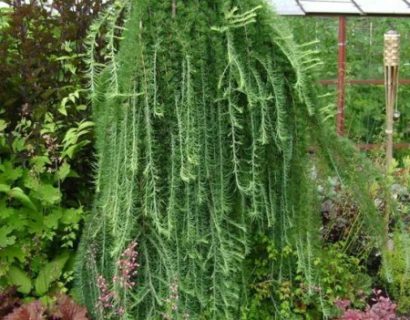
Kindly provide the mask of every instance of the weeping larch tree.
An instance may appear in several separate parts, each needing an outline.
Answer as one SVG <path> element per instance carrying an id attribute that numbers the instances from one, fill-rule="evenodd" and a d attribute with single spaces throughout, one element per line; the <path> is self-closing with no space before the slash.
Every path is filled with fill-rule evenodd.
<path id="1" fill-rule="evenodd" d="M 96 127 L 96 145 L 98 161 L 96 168 L 96 197 L 93 213 L 85 228 L 79 255 L 77 282 L 79 295 L 95 319 L 239 319 L 247 304 L 252 272 L 245 272 L 253 246 L 252 235 L 259 232 L 271 238 L 280 252 L 287 246 L 295 247 L 296 257 L 282 256 L 271 268 L 282 278 L 290 277 L 297 270 L 313 283 L 317 280 L 311 260 L 320 253 L 320 231 L 321 222 L 316 179 L 318 172 L 335 175 L 350 191 L 360 209 L 357 226 L 368 234 L 373 247 L 383 247 L 383 221 L 367 191 L 372 180 L 358 152 L 328 131 L 318 111 L 309 71 L 318 62 L 309 46 L 299 46 L 294 43 L 288 28 L 264 0 L 218 0 L 198 1 L 129 0 L 116 3 L 93 25 L 89 38 L 90 89 Z M 98 62 L 97 45 L 102 34 L 105 41 L 104 63 Z M 306 151 L 314 149 L 314 156 Z"/>

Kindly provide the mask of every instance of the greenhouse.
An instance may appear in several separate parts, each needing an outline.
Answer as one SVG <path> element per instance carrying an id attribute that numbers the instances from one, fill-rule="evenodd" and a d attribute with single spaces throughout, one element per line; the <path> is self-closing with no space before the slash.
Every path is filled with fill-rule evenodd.
<path id="1" fill-rule="evenodd" d="M 400 0 L 50 0 L 0 0 L 0 250 L 0 319 L 9 320 L 287 320 L 410 320 L 410 1 Z"/>

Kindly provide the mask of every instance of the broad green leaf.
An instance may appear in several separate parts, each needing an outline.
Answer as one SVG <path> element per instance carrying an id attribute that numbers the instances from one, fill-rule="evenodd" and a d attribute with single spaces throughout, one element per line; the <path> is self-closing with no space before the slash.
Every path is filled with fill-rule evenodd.
<path id="1" fill-rule="evenodd" d="M 33 197 L 41 201 L 42 204 L 47 205 L 53 205 L 57 203 L 61 200 L 61 193 L 59 189 L 55 187 L 54 187 L 50 184 L 42 184 L 40 183 L 38 187 L 38 188 L 32 190 L 30 194 Z"/>
<path id="2" fill-rule="evenodd" d="M 20 152 L 24 150 L 25 148 L 25 144 L 26 142 L 24 138 L 16 138 L 13 142 L 12 144 L 12 148 L 14 152 Z"/>
<path id="3" fill-rule="evenodd" d="M 87 109 L 87 105 L 82 104 L 77 106 L 76 105 L 76 110 L 79 111 L 85 111 Z"/>
<path id="4" fill-rule="evenodd" d="M 7 225 L 0 228 L 0 249 L 2 249 L 11 245 L 15 244 L 16 238 L 15 236 L 11 236 L 9 235 L 13 232 L 13 228 Z"/>
<path id="5" fill-rule="evenodd" d="M 5 202 L 6 201 L 0 201 L 0 222 L 1 224 L 1 219 L 3 220 L 7 219 L 11 217 L 15 218 L 16 209 L 12 207 L 7 206 Z M 1 246 L 1 241 L 0 244 Z"/>
<path id="6" fill-rule="evenodd" d="M 64 181 L 69 174 L 71 169 L 70 165 L 66 162 L 64 162 L 60 167 L 57 172 L 57 176 L 58 180 L 63 181 Z"/>
<path id="7" fill-rule="evenodd" d="M 67 157 L 71 159 L 72 159 L 77 152 L 82 148 L 90 143 L 90 141 L 88 140 L 84 140 L 80 142 L 72 145 L 62 152 L 62 158 Z"/>
<path id="8" fill-rule="evenodd" d="M 82 121 L 78 127 L 78 131 L 84 130 L 84 129 L 92 127 L 95 125 L 94 122 L 90 121 L 84 121 L 83 123 Z"/>
<path id="9" fill-rule="evenodd" d="M 51 164 L 51 163 L 50 159 L 46 156 L 36 156 L 31 159 L 30 162 L 33 167 L 33 170 L 37 173 L 42 173 L 45 171 L 45 167 L 47 164 Z"/>
<path id="10" fill-rule="evenodd" d="M 41 236 L 43 239 L 46 231 L 51 231 L 45 227 L 43 217 L 37 212 L 33 212 L 31 219 L 27 220 L 27 225 L 26 232 L 31 235 L 36 236 Z"/>
<path id="11" fill-rule="evenodd" d="M 29 208 L 23 207 L 18 209 L 10 208 L 8 209 L 10 214 L 12 214 L 9 219 L 9 223 L 12 225 L 14 230 L 17 231 L 27 232 L 26 228 L 29 220 L 36 211 L 34 211 Z"/>
<path id="12" fill-rule="evenodd" d="M 76 92 L 70 93 L 69 96 L 69 100 L 74 103 L 75 103 L 76 99 L 77 98 L 79 97 L 78 94 L 77 90 Z"/>
<path id="13" fill-rule="evenodd" d="M 75 145 L 71 145 L 73 146 L 68 147 L 62 154 L 63 157 L 67 157 L 66 156 L 71 159 L 72 159 L 75 152 L 77 146 Z"/>
<path id="14" fill-rule="evenodd" d="M 51 229 L 55 229 L 58 227 L 59 223 L 60 220 L 63 215 L 62 210 L 63 209 L 60 208 L 53 210 L 51 213 L 43 218 L 44 224 L 47 228 Z"/>
<path id="15" fill-rule="evenodd" d="M 25 187 L 31 190 L 37 190 L 39 187 L 41 182 L 37 176 L 29 174 L 24 176 L 24 187 Z"/>
<path id="16" fill-rule="evenodd" d="M 4 184 L 0 184 L 0 192 L 4 193 L 8 193 L 10 190 L 11 189 L 9 185 Z"/>
<path id="17" fill-rule="evenodd" d="M 42 304 L 43 305 L 47 306 L 51 306 L 55 304 L 55 297 L 49 295 L 45 295 L 40 297 L 39 300 Z M 70 319 L 77 320 L 74 317 Z M 70 312 L 70 317 L 72 317 L 71 314 Z M 67 319 L 66 317 L 65 319 Z"/>
<path id="18" fill-rule="evenodd" d="M 29 196 L 27 196 L 21 188 L 17 187 L 15 187 L 9 192 L 9 196 L 17 200 L 22 204 L 27 207 L 34 210 L 37 210 L 36 206 L 34 204 L 31 200 Z"/>
<path id="19" fill-rule="evenodd" d="M 84 214 L 84 211 L 82 207 L 81 207 L 77 209 L 70 209 L 64 210 L 64 212 L 61 221 L 63 224 L 70 225 L 79 223 L 83 218 Z"/>
<path id="20" fill-rule="evenodd" d="M 68 114 L 67 111 L 65 104 L 61 104 L 58 109 L 58 112 L 65 116 L 69 115 Z M 64 99 L 66 99 L 65 97 Z"/>
<path id="21" fill-rule="evenodd" d="M 71 144 L 76 142 L 77 128 L 70 128 L 66 133 L 64 138 L 63 141 L 65 144 L 64 148 L 65 147 Z"/>
<path id="22" fill-rule="evenodd" d="M 1 119 L 0 120 L 0 132 L 4 131 L 7 127 L 8 125 L 8 124 L 5 120 Z"/>
<path id="23" fill-rule="evenodd" d="M 7 276 L 9 270 L 9 266 L 10 265 L 6 264 L 1 268 L 0 269 L 0 279 L 2 279 L 1 283 L 2 283 L 3 287 L 5 284 L 5 279 Z M 1 254 L 0 256 L 1 258 Z"/>
<path id="24" fill-rule="evenodd" d="M 56 123 L 53 122 L 53 123 L 44 124 L 42 130 L 40 132 L 41 135 L 50 134 L 54 134 L 57 130 L 58 127 L 57 127 Z"/>
<path id="25" fill-rule="evenodd" d="M 18 291 L 21 293 L 25 294 L 29 294 L 32 288 L 32 283 L 30 278 L 25 272 L 20 269 L 16 267 L 12 266 L 9 271 L 8 276 L 8 280 L 10 284 L 11 285 L 16 286 Z"/>
<path id="26" fill-rule="evenodd" d="M 80 178 L 80 176 L 75 170 L 71 169 L 69 174 L 68 177 L 73 178 Z"/>
<path id="27" fill-rule="evenodd" d="M 13 165 L 13 163 L 9 161 L 7 161 L 3 163 L 1 167 L 2 175 L 1 173 L 2 179 L 3 180 L 5 180 L 9 182 L 13 182 L 17 180 L 23 176 L 23 169 L 20 167 L 15 168 Z"/>
<path id="28" fill-rule="evenodd" d="M 0 260 L 3 261 L 7 261 L 11 263 L 17 260 L 23 264 L 26 258 L 26 254 L 19 245 L 13 245 L 8 247 L 1 250 L 0 251 Z"/>
<path id="29" fill-rule="evenodd" d="M 67 262 L 69 258 L 69 254 L 66 252 L 56 258 L 52 261 L 46 264 L 40 271 L 38 276 L 35 280 L 35 290 L 37 295 L 42 295 L 46 294 L 53 282 L 57 281 L 61 277 L 64 267 Z"/>

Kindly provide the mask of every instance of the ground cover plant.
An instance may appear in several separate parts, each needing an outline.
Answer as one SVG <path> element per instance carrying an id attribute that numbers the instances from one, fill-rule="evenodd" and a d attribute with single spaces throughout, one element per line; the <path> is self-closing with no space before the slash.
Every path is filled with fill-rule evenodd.
<path id="1" fill-rule="evenodd" d="M 347 300 L 342 300 L 337 302 L 338 308 L 343 311 L 342 316 L 338 319 L 343 320 L 364 320 L 368 319 L 381 320 L 395 320 L 399 319 L 396 313 L 396 305 L 387 297 L 382 296 L 381 290 L 374 290 L 374 296 L 372 299 L 373 305 L 368 305 L 364 311 L 350 308 L 351 303 Z"/>
<path id="2" fill-rule="evenodd" d="M 348 294 L 340 284 L 350 283 L 353 289 L 370 290 L 369 284 L 356 282 L 355 277 L 363 270 L 358 260 L 342 253 L 348 249 L 342 244 L 323 254 L 321 250 L 319 180 L 331 175 L 347 190 L 357 209 L 355 217 L 356 227 L 349 240 L 349 246 L 365 234 L 367 243 L 359 258 L 364 259 L 375 250 L 383 257 L 386 243 L 386 222 L 374 204 L 372 191 L 383 193 L 382 183 L 377 184 L 378 174 L 367 167 L 366 162 L 349 143 L 337 139 L 325 126 L 311 85 L 314 81 L 309 72 L 318 62 L 312 47 L 296 45 L 285 22 L 277 17 L 264 1 L 156 1 L 132 0 L 115 3 L 93 26 L 89 38 L 90 95 L 93 103 L 98 163 L 96 175 L 96 199 L 93 213 L 85 229 L 78 258 L 77 295 L 95 319 L 247 319 L 286 318 L 332 316 L 324 309 L 332 308 L 338 294 Z M 95 52 L 96 43 L 105 43 L 104 64 Z M 347 273 L 332 270 L 340 264 L 352 269 Z M 259 249 L 268 255 L 266 259 L 254 259 Z M 294 286 L 300 287 L 295 295 L 289 294 Z M 321 293 L 321 280 L 329 291 Z M 301 307 L 297 310 L 291 304 L 296 301 Z M 264 300 L 263 309 L 257 304 Z M 306 152 L 313 146 L 314 153 Z"/>
<path id="3" fill-rule="evenodd" d="M 0 318 L 6 320 L 83 320 L 87 320 L 87 312 L 85 308 L 78 305 L 66 295 L 60 295 L 51 301 L 46 305 L 40 301 L 32 301 L 23 303 L 16 294 L 17 293 L 15 288 L 11 288 L 1 294 L 0 295 Z"/>

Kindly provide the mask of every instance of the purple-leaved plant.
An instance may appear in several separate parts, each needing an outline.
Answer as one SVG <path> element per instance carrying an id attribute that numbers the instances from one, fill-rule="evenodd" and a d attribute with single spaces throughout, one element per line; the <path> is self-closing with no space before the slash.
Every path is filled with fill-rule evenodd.
<path id="1" fill-rule="evenodd" d="M 355 309 L 350 309 L 351 302 L 348 300 L 342 300 L 336 301 L 335 305 L 343 312 L 342 316 L 337 319 L 340 320 L 397 320 L 399 319 L 396 313 L 396 305 L 388 297 L 384 297 L 381 290 L 373 290 L 374 296 L 372 300 L 375 304 L 368 305 L 364 311 Z"/>

